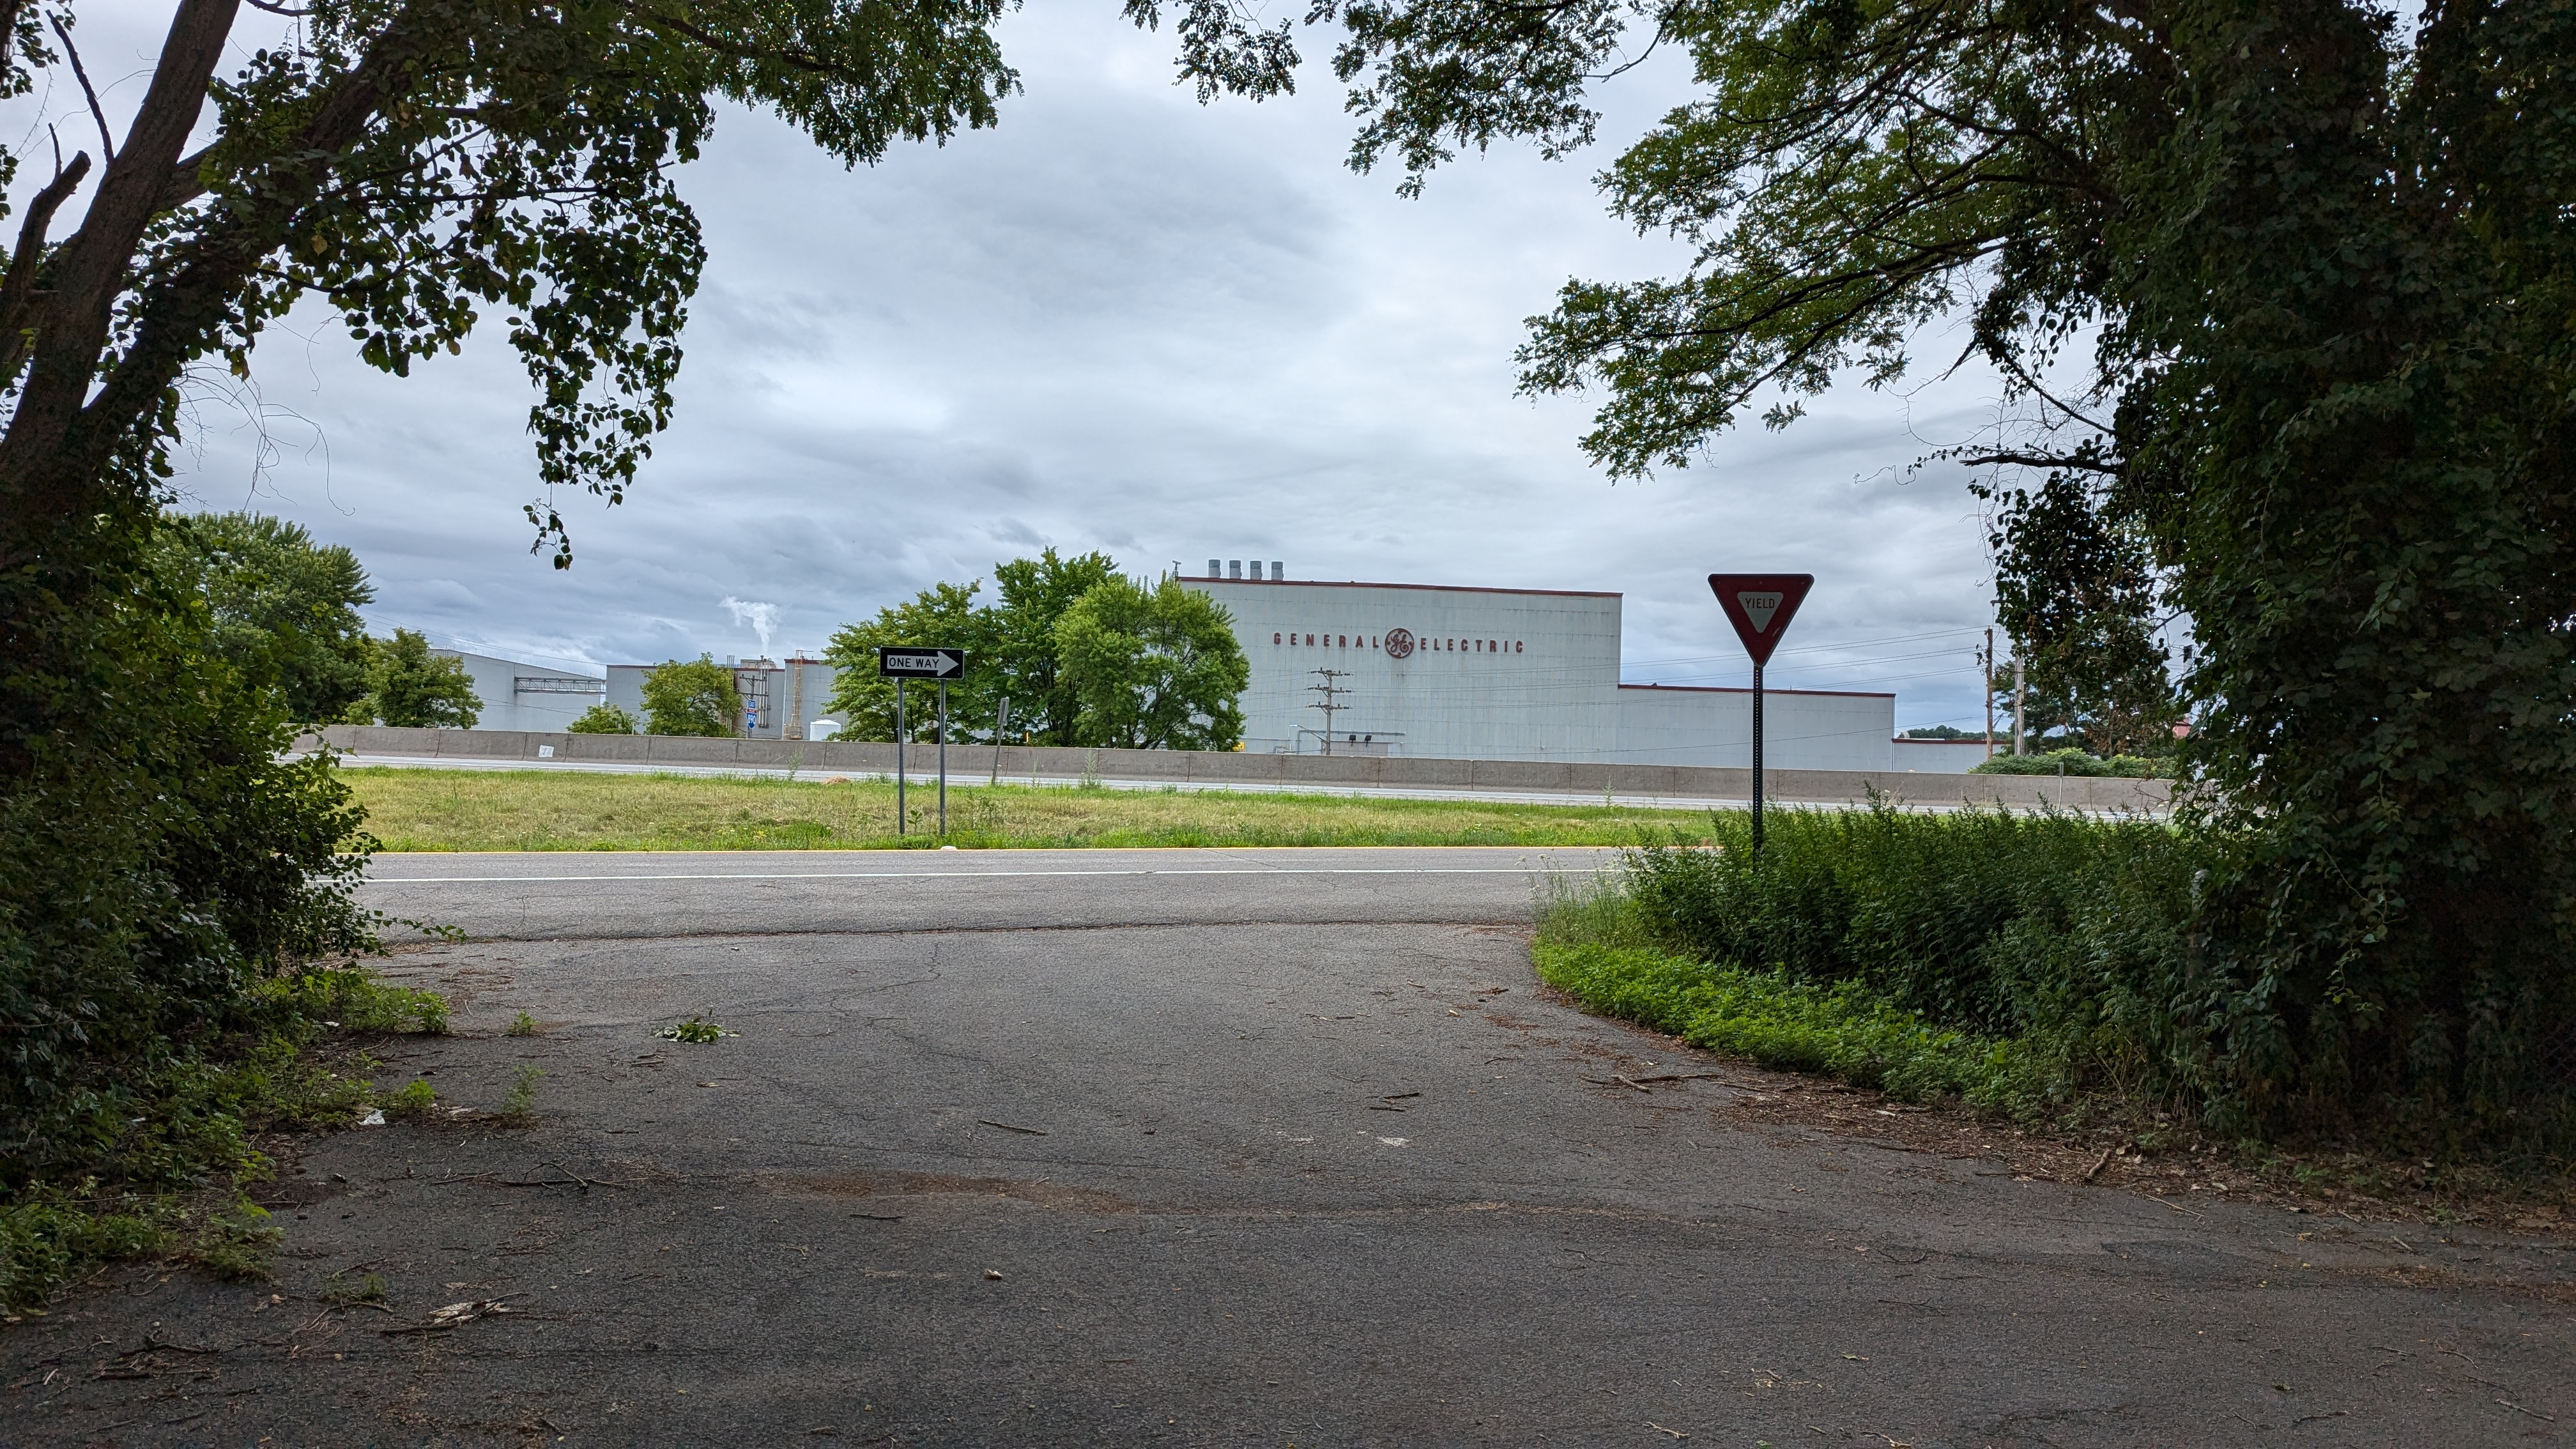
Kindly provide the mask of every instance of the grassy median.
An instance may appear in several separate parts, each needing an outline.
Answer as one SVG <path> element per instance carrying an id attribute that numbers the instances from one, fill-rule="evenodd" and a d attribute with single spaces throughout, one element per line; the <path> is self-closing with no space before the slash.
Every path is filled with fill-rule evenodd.
<path id="1" fill-rule="evenodd" d="M 970 848 L 1351 846 L 1485 845 L 1512 846 L 1630 845 L 1646 836 L 1668 840 L 1706 840 L 1712 825 L 1707 813 L 1604 805 L 1543 805 L 1255 792 L 1150 790 L 950 783 L 948 836 L 937 837 L 936 790 L 916 784 L 910 793 L 911 834 L 897 836 L 894 784 L 866 777 L 816 780 L 545 771 L 428 770 L 361 767 L 342 772 L 369 813 L 367 825 L 389 851 L 826 849 L 928 847 L 945 843 Z"/>

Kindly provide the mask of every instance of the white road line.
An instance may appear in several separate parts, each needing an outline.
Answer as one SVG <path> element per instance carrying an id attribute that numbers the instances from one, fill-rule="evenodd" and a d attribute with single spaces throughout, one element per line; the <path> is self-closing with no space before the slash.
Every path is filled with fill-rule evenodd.
<path id="1" fill-rule="evenodd" d="M 392 885 L 422 883 L 524 883 L 693 880 L 910 879 L 1040 877 L 1367 875 L 1476 874 L 1564 874 L 1597 873 L 1617 868 L 1612 866 L 1561 867 L 1555 866 L 1524 866 L 1520 867 L 1404 868 L 1155 869 L 1111 870 L 1028 870 L 782 873 L 647 874 L 436 877 L 374 877 L 366 885 Z"/>

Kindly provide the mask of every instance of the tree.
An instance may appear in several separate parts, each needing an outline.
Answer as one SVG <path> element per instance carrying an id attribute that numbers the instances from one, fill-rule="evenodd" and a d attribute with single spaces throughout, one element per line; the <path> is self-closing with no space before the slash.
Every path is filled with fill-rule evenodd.
<path id="1" fill-rule="evenodd" d="M 874 619 L 837 630 L 825 649 L 825 657 L 836 669 L 835 690 L 825 709 L 848 719 L 841 738 L 880 741 L 897 739 L 895 682 L 879 675 L 876 650 L 881 646 L 952 647 L 967 651 L 967 668 L 948 683 L 951 740 L 991 740 L 1002 673 L 996 657 L 994 612 L 974 605 L 981 581 L 961 585 L 940 582 L 905 602 L 881 608 Z M 906 693 L 906 731 L 915 739 L 937 739 L 934 689 L 914 680 Z"/>
<path id="2" fill-rule="evenodd" d="M 483 705 L 459 659 L 432 653 L 423 634 L 398 628 L 391 640 L 371 640 L 370 689 L 361 707 L 374 721 L 388 726 L 472 729 Z"/>
<path id="3" fill-rule="evenodd" d="M 639 724 L 633 715 L 621 707 L 613 704 L 603 703 L 594 705 L 566 726 L 567 733 L 633 735 L 640 732 Z"/>
<path id="4" fill-rule="evenodd" d="M 187 408 L 234 386 L 266 327 L 308 297 L 337 316 L 369 364 L 400 375 L 488 326 L 517 350 L 537 396 L 529 417 L 540 493 L 526 513 L 559 568 L 572 560 L 558 501 L 570 489 L 621 500 L 669 414 L 682 324 L 703 256 L 698 229 L 670 175 L 700 150 L 719 103 L 774 111 L 845 163 L 875 162 L 898 139 L 938 141 L 992 121 L 1016 81 L 993 39 L 1006 0 L 676 0 L 628 5 L 449 0 L 258 0 L 245 30 L 239 0 L 173 0 L 163 47 L 118 131 L 77 63 L 75 0 L 40 16 L 28 0 L 0 0 L 0 95 L 90 96 L 102 148 L 63 156 L 50 127 L 33 176 L 16 146 L 0 147 L 19 225 L 0 267 L 0 1040 L 0 1119 L 13 1124 L 0 1182 L 11 1193 L 37 1173 L 80 1182 L 145 1100 L 222 1042 L 265 978 L 372 939 L 350 895 L 370 845 L 327 761 L 287 761 L 288 711 L 216 652 L 191 601 L 155 579 L 148 565 Z M 1222 0 L 1184 0 L 1177 17 L 1184 74 L 1202 87 L 1264 95 L 1286 88 L 1293 60 L 1283 36 L 1256 31 Z M 1124 0 L 1137 24 L 1159 20 L 1156 0 Z"/>
<path id="5" fill-rule="evenodd" d="M 641 691 L 647 716 L 645 733 L 669 736 L 734 737 L 740 734 L 743 706 L 733 671 L 703 654 L 694 662 L 670 661 L 645 673 Z"/>
<path id="6" fill-rule="evenodd" d="M 2169 652 L 2156 635 L 2159 590 L 2147 537 L 2137 522 L 2105 513 L 2071 473 L 2052 471 L 2038 491 L 1992 489 L 2004 506 L 1991 540 L 1999 557 L 2013 561 L 1997 575 L 1997 614 L 2024 669 L 2032 722 L 2067 730 L 2082 748 L 2097 756 L 2171 754 L 2181 707 L 2168 670 Z"/>
<path id="7" fill-rule="evenodd" d="M 1081 707 L 1077 692 L 1058 675 L 1056 626 L 1066 612 L 1090 590 L 1119 576 L 1115 560 L 1097 551 L 1062 560 L 1051 546 L 1039 556 L 995 565 L 995 576 L 1000 598 L 995 646 L 1001 676 L 997 689 L 1013 699 L 1013 734 L 1040 745 L 1067 746 L 1077 744 Z"/>
<path id="8" fill-rule="evenodd" d="M 1151 589 L 1120 576 L 1093 587 L 1065 612 L 1056 629 L 1059 675 L 1082 703 L 1076 729 L 1079 744 L 1122 748 L 1220 750 L 1232 749 L 1242 738 L 1243 718 L 1237 700 L 1249 681 L 1249 667 L 1224 608 L 1170 577 Z"/>
<path id="9" fill-rule="evenodd" d="M 255 679 L 275 684 L 289 718 L 302 724 L 335 721 L 367 694 L 370 653 L 358 607 L 374 600 L 373 590 L 355 556 L 346 547 L 317 545 L 302 526 L 261 515 L 239 512 L 165 518 L 152 553 L 152 568 L 202 598 L 211 616 L 209 648 Z"/>
<path id="10" fill-rule="evenodd" d="M 1684 276 L 1635 284 L 1569 283 L 1521 353 L 1527 391 L 1606 390 L 1585 447 L 1619 475 L 1684 465 L 1750 407 L 1778 427 L 1837 377 L 1892 382 L 1924 324 L 1954 317 L 2007 386 L 2009 425 L 1953 459 L 2091 478 L 2082 526 L 2046 488 L 2004 509 L 2003 578 L 2046 581 L 2068 561 L 2065 527 L 2143 543 L 2195 645 L 2184 676 L 2199 829 L 2226 848 L 2198 894 L 2194 980 L 2175 987 L 2206 1014 L 2206 1054 L 2183 1067 L 2224 1129 L 2396 1113 L 2434 1140 L 2569 1131 L 2570 1092 L 2552 1056 L 2576 1024 L 2576 685 L 2576 576 L 2566 544 L 2576 520 L 2576 361 L 2561 326 L 2576 300 L 2576 110 L 2576 13 L 2536 0 L 2423 7 L 2404 36 L 2390 10 L 2338 0 L 2161 0 L 2123 7 L 1986 0 L 1661 0 L 1528 9 L 1485 0 L 1325 0 L 1351 31 L 1335 62 L 1363 124 L 1354 161 L 1402 160 L 1411 186 L 1457 147 L 1528 135 L 1554 153 L 1590 139 L 1586 85 L 1618 62 L 1631 25 L 1690 51 L 1703 92 L 1616 161 L 1602 179 L 1615 213 L 1696 247 Z M 2120 547 L 2085 588 L 2145 617 Z"/>

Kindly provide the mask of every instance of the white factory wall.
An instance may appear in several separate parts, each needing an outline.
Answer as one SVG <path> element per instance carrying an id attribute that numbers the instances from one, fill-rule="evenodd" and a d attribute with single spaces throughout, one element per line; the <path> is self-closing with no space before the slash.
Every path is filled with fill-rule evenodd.
<path id="1" fill-rule="evenodd" d="M 1451 588 L 1430 586 L 1184 579 L 1228 610 L 1250 666 L 1251 684 L 1242 698 L 1248 751 L 1319 753 L 1324 725 L 1318 669 L 1345 672 L 1332 725 L 1336 753 L 1390 753 L 1418 757 L 1598 761 L 1613 758 L 1621 601 L 1617 594 Z"/>
<path id="2" fill-rule="evenodd" d="M 1750 691 L 1635 688 L 1620 686 L 1621 598 L 1617 594 L 1373 584 L 1185 578 L 1183 582 L 1228 609 L 1252 670 L 1243 700 L 1247 750 L 1313 753 L 1322 749 L 1321 669 L 1343 671 L 1333 751 L 1427 757 L 1749 766 Z M 1766 765 L 1777 768 L 1880 770 L 1889 768 L 1894 695 L 1766 692 Z"/>
<path id="3" fill-rule="evenodd" d="M 1614 762 L 1747 767 L 1751 766 L 1752 695 L 1750 690 L 1622 685 L 1617 691 L 1617 754 L 1607 757 Z M 1764 694 L 1764 762 L 1766 769 L 1888 770 L 1895 701 L 1894 694 L 1767 690 Z"/>
<path id="4" fill-rule="evenodd" d="M 1892 740 L 1892 770 L 1926 773 L 1966 773 L 1989 757 L 1989 747 L 1982 741 L 1921 740 L 1899 738 Z M 1996 746 L 1994 753 L 2009 753 L 2009 743 Z"/>
<path id="5" fill-rule="evenodd" d="M 558 732 L 600 700 L 600 681 L 594 676 L 574 676 L 559 666 L 545 666 L 455 650 L 432 649 L 432 655 L 459 660 L 482 703 L 476 725 L 477 729 Z"/>

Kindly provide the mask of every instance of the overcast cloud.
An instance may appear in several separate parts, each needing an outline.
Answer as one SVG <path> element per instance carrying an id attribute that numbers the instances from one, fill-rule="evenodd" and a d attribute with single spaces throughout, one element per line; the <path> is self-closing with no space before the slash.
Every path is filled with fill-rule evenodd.
<path id="1" fill-rule="evenodd" d="M 1139 574 L 1219 558 L 1283 559 L 1290 577 L 1615 590 L 1626 594 L 1625 677 L 1639 682 L 1743 684 L 1748 670 L 1701 578 L 1712 569 L 1811 570 L 1820 581 L 1770 679 L 1782 687 L 1894 689 L 1900 726 L 1983 721 L 1969 648 L 1991 614 L 1980 525 L 1959 469 L 1907 467 L 1992 416 L 1992 383 L 1967 376 L 1911 394 L 1836 392 L 1784 434 L 1750 430 L 1720 441 L 1707 465 L 1615 488 L 1577 450 L 1589 402 L 1514 398 L 1511 350 L 1567 277 L 1630 278 L 1673 270 L 1680 251 L 1607 219 L 1589 176 L 1684 91 L 1679 69 L 1641 70 L 1607 93 L 1606 145 L 1567 166 L 1511 150 L 1442 169 L 1419 202 L 1341 166 L 1351 128 L 1329 74 L 1313 65 L 1293 100 L 1203 108 L 1169 80 L 1170 37 L 1134 33 L 1106 5 L 1025 12 L 1005 25 L 1006 52 L 1027 83 L 995 129 L 850 174 L 770 118 L 731 112 L 681 184 L 705 225 L 711 257 L 689 326 L 676 421 L 623 507 L 563 499 L 579 557 L 568 574 L 531 555 L 520 506 L 535 494 L 525 381 L 497 333 L 400 381 L 369 371 L 328 317 L 309 312 L 263 342 L 255 370 L 274 450 L 262 468 L 256 430 L 227 402 L 205 400 L 181 482 L 198 506 L 276 512 L 358 552 L 380 592 L 370 619 L 498 654 L 596 664 L 761 651 L 740 601 L 777 605 L 772 652 L 819 649 L 832 629 L 937 580 L 988 577 L 993 562 L 1041 548 L 1104 549 Z M 164 7 L 87 18 L 84 49 L 123 43 L 123 70 L 148 63 Z"/>

